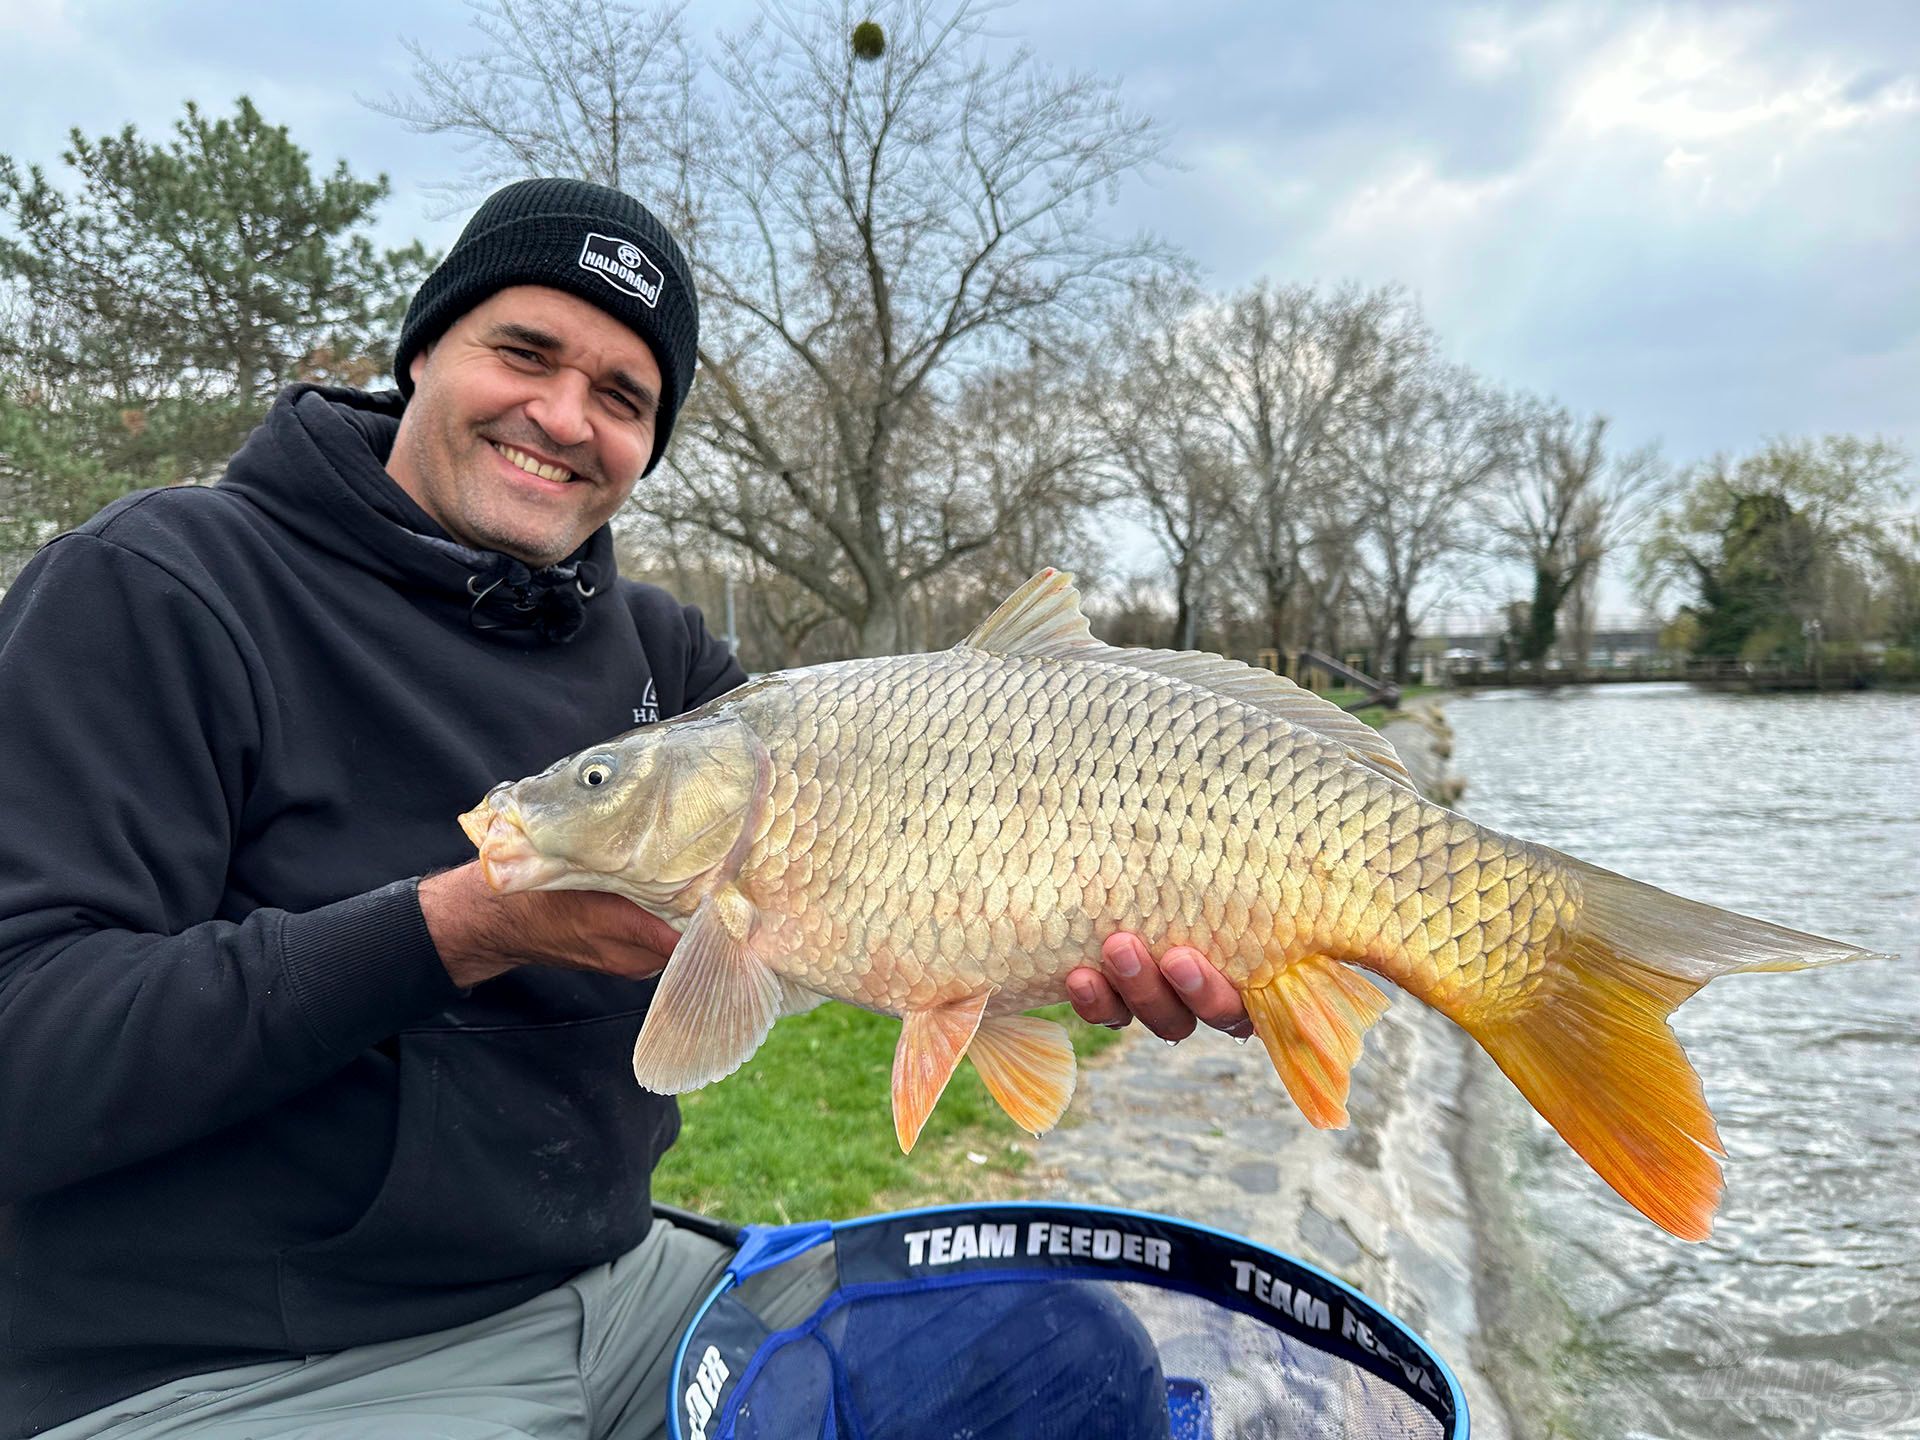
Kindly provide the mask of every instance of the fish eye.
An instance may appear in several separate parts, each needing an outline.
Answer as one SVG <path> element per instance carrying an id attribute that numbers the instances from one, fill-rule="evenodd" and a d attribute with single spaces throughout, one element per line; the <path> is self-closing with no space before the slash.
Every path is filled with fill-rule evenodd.
<path id="1" fill-rule="evenodd" d="M 614 773 L 613 767 L 609 760 L 599 757 L 595 757 L 584 764 L 579 775 L 581 783 L 590 787 L 598 787 L 610 781 Z"/>

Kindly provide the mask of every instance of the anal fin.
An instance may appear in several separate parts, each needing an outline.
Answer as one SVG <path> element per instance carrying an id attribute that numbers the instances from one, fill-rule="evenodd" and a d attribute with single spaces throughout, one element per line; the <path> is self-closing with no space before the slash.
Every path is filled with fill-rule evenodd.
<path id="1" fill-rule="evenodd" d="M 1242 997 L 1254 1026 L 1288 1092 L 1308 1120 L 1318 1128 L 1342 1128 L 1348 1123 L 1346 1103 L 1350 1090 L 1350 1074 L 1361 1053 L 1363 1033 L 1384 1014 L 1390 1002 L 1383 992 L 1343 963 L 1316 954 L 1293 962 L 1264 985 L 1246 988 Z"/>
<path id="2" fill-rule="evenodd" d="M 1075 1089 L 1076 1063 L 1067 1030 L 1056 1022 L 1026 1015 L 992 1017 L 981 1022 L 968 1054 L 990 1094 L 1019 1128 L 1037 1136 L 1052 1128 L 1066 1110 Z"/>
<path id="3" fill-rule="evenodd" d="M 908 1012 L 904 1017 L 892 1071 L 892 1098 L 897 1137 L 903 1152 L 910 1152 L 926 1121 L 979 1028 L 990 991 L 937 1006 Z"/>

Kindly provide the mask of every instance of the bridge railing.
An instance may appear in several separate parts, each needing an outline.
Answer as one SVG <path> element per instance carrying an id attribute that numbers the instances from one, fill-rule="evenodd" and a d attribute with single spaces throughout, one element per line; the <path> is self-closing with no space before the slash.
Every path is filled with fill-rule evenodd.
<path id="1" fill-rule="evenodd" d="M 1750 662 L 1731 657 L 1646 656 L 1610 665 L 1582 668 L 1485 660 L 1456 663 L 1447 670 L 1448 681 L 1458 686 L 1549 685 L 1667 681 L 1777 688 L 1841 688 L 1874 682 L 1881 674 L 1877 656 L 1863 655 L 1843 660 L 1829 660 L 1818 667 L 1770 662 Z"/>

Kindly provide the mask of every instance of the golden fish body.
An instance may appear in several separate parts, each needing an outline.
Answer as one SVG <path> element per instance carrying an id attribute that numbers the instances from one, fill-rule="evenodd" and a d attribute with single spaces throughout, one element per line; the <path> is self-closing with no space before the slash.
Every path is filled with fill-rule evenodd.
<path id="1" fill-rule="evenodd" d="M 1153 946 L 1194 945 L 1239 986 L 1259 985 L 1307 955 L 1332 955 L 1376 971 L 1436 1007 L 1515 1000 L 1542 961 L 1523 941 L 1572 910 L 1575 881 L 1545 852 L 1478 827 L 1357 761 L 1344 745 L 1242 701 L 1176 678 L 1119 664 L 1072 664 L 964 650 L 820 666 L 755 685 L 733 708 L 767 748 L 773 780 L 736 885 L 763 917 L 781 917 L 775 971 L 813 991 L 896 1016 L 986 989 L 989 1015 L 1061 1001 L 1068 971 L 1097 961 L 1104 937 L 1134 929 Z"/>
<path id="2" fill-rule="evenodd" d="M 684 718 L 636 731 L 495 792 L 464 820 L 497 887 L 611 889 L 685 926 L 635 1047 L 636 1075 L 660 1092 L 691 1090 L 739 1067 L 778 1018 L 829 996 L 904 1019 L 894 1073 L 895 1127 L 908 1148 L 963 1055 L 1015 1120 L 1035 1132 L 1050 1128 L 1071 1098 L 1074 1060 L 1063 1029 L 1019 1012 L 1065 998 L 1064 978 L 1116 930 L 1135 930 L 1153 949 L 1192 944 L 1234 983 L 1285 1086 L 1314 1125 L 1340 1126 L 1362 1035 L 1388 1003 L 1360 969 L 1384 977 L 1468 1029 L 1564 1137 L 1631 1203 L 1677 1235 L 1703 1237 L 1720 1192 L 1717 1136 L 1698 1083 L 1664 1017 L 1710 978 L 1733 970 L 1794 968 L 1857 956 L 1852 948 L 1691 902 L 1480 826 L 1421 797 L 1379 734 L 1282 678 L 1210 655 L 1110 648 L 1092 639 L 1069 579 L 1048 570 L 1028 583 L 953 651 L 831 664 L 767 676 Z"/>

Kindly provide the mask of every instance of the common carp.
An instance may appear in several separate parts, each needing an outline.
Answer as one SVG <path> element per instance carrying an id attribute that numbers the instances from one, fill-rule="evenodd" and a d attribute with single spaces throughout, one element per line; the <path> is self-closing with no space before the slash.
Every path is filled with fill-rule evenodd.
<path id="1" fill-rule="evenodd" d="M 1861 957 L 1855 948 L 1685 899 L 1479 825 L 1417 794 L 1392 746 L 1370 727 L 1278 675 L 1210 654 L 1106 646 L 1092 636 L 1070 577 L 1049 569 L 1027 582 L 953 650 L 828 664 L 766 675 L 685 716 L 632 731 L 492 792 L 461 820 L 495 890 L 591 888 L 621 894 L 682 930 L 638 1036 L 633 1069 L 646 1089 L 680 1094 L 728 1075 L 755 1052 L 777 1019 L 830 997 L 903 1019 L 891 1081 L 897 1139 L 910 1148 L 963 1055 L 1014 1122 L 1036 1134 L 1051 1128 L 1071 1100 L 1076 1063 L 1064 1028 L 1023 1011 L 1067 998 L 1063 979 L 1116 930 L 1135 930 L 1154 950 L 1193 945 L 1234 984 L 1286 1090 L 1315 1127 L 1344 1126 L 1351 1071 L 1389 998 L 1363 971 L 1393 983 L 1465 1028 L 1560 1134 L 1629 1204 L 1678 1237 L 1704 1239 L 1721 1193 L 1720 1142 L 1699 1083 L 1666 1018 L 1708 980 L 1737 971 L 1793 969 Z"/>

